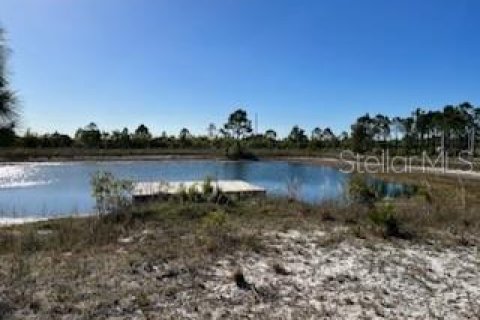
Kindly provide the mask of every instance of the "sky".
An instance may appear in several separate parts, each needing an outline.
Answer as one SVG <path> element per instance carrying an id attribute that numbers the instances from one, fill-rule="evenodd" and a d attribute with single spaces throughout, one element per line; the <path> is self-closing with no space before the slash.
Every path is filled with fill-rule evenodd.
<path id="1" fill-rule="evenodd" d="M 20 97 L 22 110 L 21 130 L 29 129 L 40 133 L 58 131 L 69 134 L 92 121 L 105 130 L 127 127 L 133 129 L 143 122 L 156 134 L 166 131 L 176 135 L 184 126 L 197 134 L 205 134 L 209 122 L 222 126 L 230 112 L 238 108 L 245 108 L 252 118 L 258 113 L 258 131 L 274 128 L 280 135 L 286 135 L 294 124 L 309 131 L 315 127 L 330 127 L 337 133 L 349 129 L 352 122 L 364 113 L 406 116 L 416 107 L 435 108 L 467 101 L 479 106 L 480 99 L 480 1 L 468 0 L 217 0 L 0 0 L 0 24 L 5 28 L 12 53 L 9 65 L 13 87 Z"/>

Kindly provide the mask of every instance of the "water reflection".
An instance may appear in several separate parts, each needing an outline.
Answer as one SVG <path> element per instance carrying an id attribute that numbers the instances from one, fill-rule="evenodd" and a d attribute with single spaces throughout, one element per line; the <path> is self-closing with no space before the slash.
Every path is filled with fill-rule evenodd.
<path id="1" fill-rule="evenodd" d="M 30 163 L 16 164 L 0 167 L 0 216 L 48 216 L 60 214 L 85 213 L 91 212 L 94 204 L 91 194 L 89 182 L 92 174 L 99 170 L 109 171 L 118 177 L 137 181 L 180 180 L 200 180 L 207 176 L 219 179 L 241 179 L 266 188 L 269 194 L 278 195 L 286 195 L 294 191 L 300 200 L 317 203 L 327 200 L 337 200 L 342 199 L 349 176 L 329 167 L 280 161 L 238 162 L 220 161 L 133 161 L 129 162 L 89 162 L 67 163 Z M 406 187 L 400 184 L 386 183 L 373 179 L 371 180 L 382 194 L 394 196 L 405 192 Z"/>

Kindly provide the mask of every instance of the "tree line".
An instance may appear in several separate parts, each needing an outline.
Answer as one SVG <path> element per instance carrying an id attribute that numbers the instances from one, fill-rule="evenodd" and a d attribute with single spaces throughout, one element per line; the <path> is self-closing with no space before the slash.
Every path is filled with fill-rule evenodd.
<path id="1" fill-rule="evenodd" d="M 109 132 L 102 130 L 93 122 L 77 130 L 73 137 L 63 133 L 35 134 L 29 130 L 20 137 L 16 131 L 19 119 L 18 99 L 15 91 L 11 89 L 6 65 L 9 51 L 5 41 L 4 32 L 0 27 L 0 147 L 51 148 L 92 148 L 115 149 L 140 148 L 216 148 L 235 149 L 234 153 L 246 148 L 307 149 L 349 149 L 361 153 L 376 153 L 387 148 L 396 154 L 409 155 L 424 152 L 432 154 L 442 149 L 452 153 L 458 153 L 466 150 L 475 153 L 475 141 L 480 132 L 480 108 L 466 102 L 456 105 L 448 105 L 439 109 L 416 108 L 408 117 L 390 116 L 379 114 L 372 116 L 366 114 L 360 117 L 351 125 L 350 132 L 335 133 L 329 128 L 317 127 L 308 132 L 296 124 L 286 137 L 280 138 L 274 129 L 269 129 L 262 133 L 253 133 L 251 120 L 245 110 L 238 109 L 231 113 L 224 124 L 218 128 L 216 124 L 210 122 L 204 134 L 194 135 L 185 127 L 176 135 L 169 135 L 165 132 L 158 136 L 154 136 L 148 127 L 141 123 L 132 133 L 126 128 Z"/>
<path id="2" fill-rule="evenodd" d="M 390 117 L 380 114 L 372 117 L 368 114 L 360 117 L 351 127 L 350 145 L 354 151 L 363 153 L 371 151 L 388 149 L 397 154 L 406 155 L 423 153 L 434 154 L 442 150 L 451 154 L 456 154 L 467 151 L 473 154 L 475 153 L 475 141 L 480 133 L 480 109 L 468 102 L 455 105 L 449 105 L 437 110 L 417 108 L 407 117 Z"/>
<path id="3" fill-rule="evenodd" d="M 334 148 L 339 146 L 340 139 L 328 128 L 324 129 L 316 128 L 309 134 L 303 129 L 296 125 L 292 129 L 288 136 L 284 138 L 279 138 L 277 133 L 273 128 L 257 134 L 253 133 L 250 121 L 245 110 L 239 109 L 232 113 L 226 123 L 220 127 L 212 123 L 207 127 L 204 134 L 193 135 L 188 128 L 183 128 L 176 135 L 168 134 L 164 131 L 159 135 L 154 135 L 146 125 L 140 124 L 133 132 L 126 128 L 109 132 L 102 130 L 96 123 L 92 122 L 81 128 L 77 129 L 73 136 L 57 132 L 45 134 L 37 134 L 27 130 L 23 136 L 16 136 L 13 140 L 9 139 L 2 142 L 2 146 L 33 148 L 88 148 L 117 149 L 168 148 L 172 149 L 181 148 L 226 148 L 240 143 L 242 147 L 257 148 Z M 239 114 L 243 114 L 245 121 L 237 117 Z"/>
<path id="4" fill-rule="evenodd" d="M 286 137 L 280 138 L 274 129 L 269 129 L 261 133 L 253 133 L 251 121 L 246 111 L 242 109 L 235 110 L 227 119 L 226 123 L 219 127 L 213 123 L 209 124 L 204 134 L 194 135 L 186 128 L 181 129 L 176 135 L 169 135 L 165 132 L 158 136 L 153 135 L 150 128 L 141 123 L 132 133 L 126 128 L 109 132 L 103 131 L 94 122 L 78 129 L 73 137 L 58 133 L 38 135 L 28 131 L 22 136 L 9 141 L 11 145 L 32 148 L 67 148 L 71 147 L 115 149 L 130 148 L 226 148 L 237 145 L 241 142 L 242 147 L 251 148 L 300 149 L 349 149 L 361 153 L 371 153 L 386 149 L 396 154 L 418 154 L 424 151 L 433 155 L 442 147 L 451 154 L 467 150 L 474 151 L 474 141 L 480 132 L 480 108 L 476 108 L 471 104 L 466 102 L 458 105 L 448 105 L 439 110 L 428 110 L 417 108 L 407 117 L 389 117 L 380 113 L 375 116 L 366 114 L 358 118 L 351 126 L 351 131 L 336 134 L 329 128 L 316 127 L 309 132 L 297 125 L 293 126 Z"/>

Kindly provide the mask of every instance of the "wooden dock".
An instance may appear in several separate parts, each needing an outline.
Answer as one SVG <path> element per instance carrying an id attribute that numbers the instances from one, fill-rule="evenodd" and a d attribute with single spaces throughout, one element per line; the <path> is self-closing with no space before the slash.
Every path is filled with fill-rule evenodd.
<path id="1" fill-rule="evenodd" d="M 200 193 L 203 193 L 204 181 L 173 181 L 171 182 L 159 181 L 157 182 L 139 182 L 134 184 L 133 197 L 134 201 L 143 201 L 155 198 L 167 198 L 186 191 L 193 189 Z M 210 183 L 214 193 L 217 192 L 232 196 L 246 196 L 265 195 L 266 191 L 264 188 L 254 185 L 242 180 L 217 180 Z"/>

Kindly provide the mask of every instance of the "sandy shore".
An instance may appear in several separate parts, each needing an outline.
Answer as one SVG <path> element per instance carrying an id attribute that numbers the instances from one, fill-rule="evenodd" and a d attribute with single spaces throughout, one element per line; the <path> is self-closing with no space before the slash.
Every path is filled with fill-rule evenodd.
<path id="1" fill-rule="evenodd" d="M 20 224 L 31 223 L 36 222 L 49 220 L 47 219 L 49 218 L 29 217 L 25 217 L 23 218 L 0 218 L 0 226 L 18 225 Z"/>
<path id="2" fill-rule="evenodd" d="M 32 223 L 51 220 L 55 220 L 73 218 L 81 218 L 95 215 L 95 213 L 91 212 L 93 213 L 85 213 L 70 215 L 61 216 L 41 217 L 4 217 L 0 218 L 0 227 L 3 226 L 8 226 L 24 224 L 28 223 Z"/>

